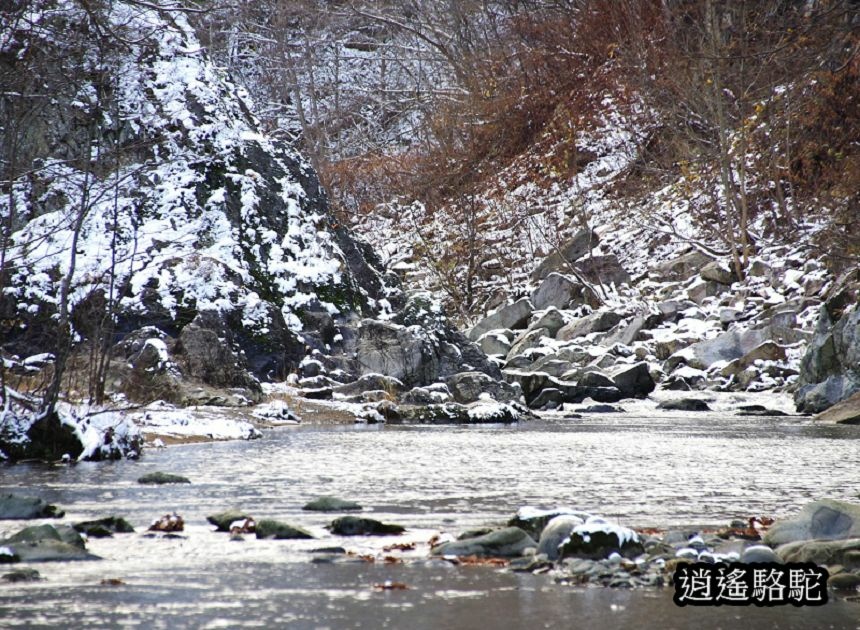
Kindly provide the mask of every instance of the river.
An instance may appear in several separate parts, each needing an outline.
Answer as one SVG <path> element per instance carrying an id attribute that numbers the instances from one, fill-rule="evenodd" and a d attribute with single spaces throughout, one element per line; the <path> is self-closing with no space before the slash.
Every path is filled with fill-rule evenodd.
<path id="1" fill-rule="evenodd" d="M 304 426 L 269 430 L 261 441 L 195 444 L 148 451 L 139 462 L 82 463 L 73 466 L 26 464 L 0 468 L 0 490 L 39 496 L 66 509 L 65 523 L 117 514 L 126 517 L 139 531 L 109 539 L 91 539 L 87 547 L 103 561 L 32 565 L 47 579 L 36 583 L 0 585 L 0 627 L 278 628 L 734 628 L 743 624 L 758 628 L 860 628 L 860 605 L 837 599 L 823 608 L 678 608 L 671 602 L 671 589 L 626 591 L 558 585 L 545 575 L 519 574 L 487 567 L 455 567 L 438 560 L 428 561 L 426 541 L 438 530 L 457 532 L 476 526 L 504 523 L 520 506 L 570 506 L 599 514 L 631 527 L 726 524 L 730 519 L 755 515 L 787 516 L 815 498 L 856 499 L 858 426 L 818 426 L 799 418 L 744 418 L 717 413 L 644 415 L 600 414 L 576 421 L 555 417 L 513 426 L 431 427 Z M 359 501 L 369 516 L 407 526 L 406 535 L 390 538 L 343 538 L 330 536 L 323 527 L 334 517 L 301 511 L 302 504 L 325 493 Z M 320 539 L 309 541 L 230 541 L 206 524 L 205 516 L 235 505 L 260 518 L 274 518 L 305 527 Z M 175 510 L 187 521 L 182 539 L 146 538 L 143 533 L 152 519 Z M 157 469 L 189 476 L 192 485 L 142 486 L 137 477 Z M 354 558 L 329 562 L 310 550 L 334 545 L 379 558 L 374 564 Z M 418 542 L 415 552 L 385 554 L 380 547 L 395 542 Z M 373 587 L 388 580 L 406 584 L 407 590 L 381 591 Z M 29 523 L 4 521 L 0 532 L 11 533 Z M 407 562 L 386 565 L 383 555 L 403 557 Z M 121 585 L 102 585 L 105 578 L 121 579 Z"/>

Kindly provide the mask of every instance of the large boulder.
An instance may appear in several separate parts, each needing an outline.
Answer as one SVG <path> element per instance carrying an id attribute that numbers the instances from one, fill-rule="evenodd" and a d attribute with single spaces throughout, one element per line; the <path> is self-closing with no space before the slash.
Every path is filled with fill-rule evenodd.
<path id="1" fill-rule="evenodd" d="M 821 308 L 813 337 L 802 360 L 797 390 L 795 394 L 795 403 L 799 411 L 809 413 L 818 413 L 860 391 L 860 308 L 853 306 L 839 308 L 834 298 Z"/>
<path id="2" fill-rule="evenodd" d="M 665 367 L 669 373 L 680 364 L 685 364 L 692 368 L 705 370 L 718 361 L 730 362 L 743 357 L 770 339 L 770 331 L 766 329 L 756 329 L 739 332 L 734 330 L 723 333 L 714 338 L 696 343 L 686 347 L 668 358 Z"/>
<path id="3" fill-rule="evenodd" d="M 591 256 L 583 258 L 575 263 L 575 267 L 585 280 L 594 284 L 619 286 L 626 283 L 629 283 L 631 279 L 629 274 L 623 267 L 618 259 L 615 255 L 607 255 L 605 256 Z"/>
<path id="4" fill-rule="evenodd" d="M 563 540 L 558 547 L 560 557 L 581 557 L 593 559 L 601 559 L 606 558 L 613 553 L 618 553 L 626 558 L 634 557 L 642 553 L 644 549 L 639 537 L 634 531 L 599 517 L 591 516 L 583 524 L 575 525 L 567 538 Z"/>
<path id="5" fill-rule="evenodd" d="M 845 399 L 813 417 L 816 422 L 830 424 L 860 424 L 860 391 Z"/>
<path id="6" fill-rule="evenodd" d="M 37 562 L 83 560 L 99 559 L 86 551 L 84 541 L 73 528 L 66 526 L 41 525 L 28 527 L 5 539 L 0 541 L 0 548 L 7 547 L 23 562 Z"/>
<path id="7" fill-rule="evenodd" d="M 529 350 L 540 347 L 544 339 L 551 336 L 548 328 L 537 328 L 524 333 L 515 340 L 506 358 L 510 360 L 515 357 L 523 355 Z"/>
<path id="8" fill-rule="evenodd" d="M 599 243 L 599 239 L 596 233 L 591 230 L 583 229 L 578 232 L 570 239 L 561 245 L 558 250 L 551 253 L 545 258 L 541 262 L 531 275 L 531 280 L 535 282 L 545 279 L 551 272 L 569 270 L 569 265 L 591 252 Z"/>
<path id="9" fill-rule="evenodd" d="M 628 397 L 644 398 L 656 389 L 656 384 L 650 372 L 649 365 L 645 362 L 641 362 L 631 365 L 625 365 L 609 369 L 609 375 L 613 385 L 620 391 L 623 396 Z"/>
<path id="10" fill-rule="evenodd" d="M 777 553 L 782 561 L 792 563 L 809 562 L 821 565 L 838 565 L 847 566 L 853 563 L 860 553 L 860 537 L 842 540 L 802 540 L 784 544 L 777 549 Z"/>
<path id="11" fill-rule="evenodd" d="M 409 386 L 426 384 L 437 380 L 439 373 L 439 359 L 434 354 L 432 343 L 419 327 L 407 327 L 392 323 L 366 319 L 360 324 L 356 360 L 360 374 L 381 374 L 395 378 Z"/>
<path id="12" fill-rule="evenodd" d="M 562 312 L 555 307 L 549 307 L 534 320 L 529 326 L 529 330 L 544 328 L 548 330 L 549 336 L 554 337 L 561 328 L 567 323 L 567 319 Z"/>
<path id="13" fill-rule="evenodd" d="M 374 519 L 351 516 L 344 516 L 333 521 L 329 526 L 331 533 L 336 535 L 349 536 L 378 535 L 398 535 L 404 532 L 405 528 L 399 525 L 394 524 L 384 523 Z"/>
<path id="14" fill-rule="evenodd" d="M 549 560 L 553 561 L 558 559 L 562 553 L 560 547 L 569 540 L 571 535 L 576 527 L 581 525 L 585 522 L 584 519 L 578 516 L 569 514 L 565 514 L 554 517 L 550 520 L 540 534 L 540 539 L 538 545 L 538 553 L 546 554 Z"/>
<path id="15" fill-rule="evenodd" d="M 713 261 L 703 266 L 699 274 L 702 280 L 714 282 L 725 285 L 730 285 L 737 281 L 737 276 L 733 269 L 723 262 L 719 261 Z"/>
<path id="16" fill-rule="evenodd" d="M 65 515 L 62 510 L 38 497 L 25 497 L 9 493 L 0 495 L 0 520 L 25 520 L 43 518 L 61 518 Z"/>
<path id="17" fill-rule="evenodd" d="M 593 333 L 598 332 L 604 332 L 609 330 L 618 324 L 622 318 L 619 314 L 613 311 L 601 311 L 575 320 L 567 324 L 558 331 L 556 338 L 562 341 L 567 341 Z"/>
<path id="18" fill-rule="evenodd" d="M 235 387 L 248 389 L 261 396 L 262 392 L 259 382 L 249 374 L 247 362 L 243 352 L 233 340 L 233 333 L 227 325 L 226 319 L 221 313 L 214 311 L 206 311 L 200 313 L 182 329 L 177 346 L 177 352 L 182 355 L 183 363 L 186 373 L 197 378 L 210 385 L 231 388 Z"/>
<path id="19" fill-rule="evenodd" d="M 499 329 L 516 329 L 523 328 L 527 323 L 530 316 L 535 309 L 530 300 L 525 297 L 513 303 L 507 304 L 478 322 L 466 333 L 469 339 L 475 341 L 489 331 Z"/>
<path id="20" fill-rule="evenodd" d="M 515 401 L 521 399 L 521 389 L 514 384 L 494 379 L 481 372 L 472 371 L 459 373 L 449 378 L 446 383 L 455 401 L 459 403 L 466 404 L 478 401 L 482 394 L 489 394 L 493 399 L 503 402 Z"/>
<path id="21" fill-rule="evenodd" d="M 763 539 L 765 543 L 774 546 L 805 540 L 838 540 L 852 538 L 860 538 L 860 505 L 828 499 L 824 499 L 810 503 L 803 507 L 798 515 L 791 519 L 779 520 L 767 531 Z"/>
<path id="22" fill-rule="evenodd" d="M 561 309 L 567 309 L 571 302 L 582 296 L 584 288 L 581 283 L 559 273 L 552 272 L 548 275 L 531 295 L 531 300 L 535 309 L 540 310 L 550 307 Z"/>
<path id="23" fill-rule="evenodd" d="M 509 557 L 521 557 L 527 549 L 533 549 L 537 547 L 537 543 L 524 531 L 517 527 L 507 527 L 481 536 L 441 544 L 432 549 L 432 555 L 451 556 Z"/>
<path id="24" fill-rule="evenodd" d="M 654 279 L 664 281 L 681 281 L 686 280 L 698 274 L 703 267 L 712 261 L 711 257 L 699 251 L 694 250 L 658 265 L 652 269 L 651 275 Z"/>
<path id="25" fill-rule="evenodd" d="M 507 356 L 511 348 L 512 344 L 511 340 L 514 335 L 512 331 L 506 330 L 495 330 L 485 333 L 476 342 L 483 352 L 489 356 Z"/>

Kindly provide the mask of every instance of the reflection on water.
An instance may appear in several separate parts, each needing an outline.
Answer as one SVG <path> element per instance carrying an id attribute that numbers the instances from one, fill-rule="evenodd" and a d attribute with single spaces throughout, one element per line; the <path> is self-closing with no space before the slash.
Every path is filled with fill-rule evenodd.
<path id="1" fill-rule="evenodd" d="M 141 531 L 157 516 L 176 509 L 188 523 L 185 539 L 153 540 L 139 534 L 89 542 L 89 548 L 106 559 L 91 563 L 45 564 L 36 566 L 48 580 L 36 584 L 0 586 L 0 626 L 63 626 L 375 628 L 572 627 L 730 628 L 742 623 L 784 628 L 857 628 L 860 607 L 842 602 L 819 609 L 677 609 L 668 590 L 635 593 L 555 586 L 546 576 L 521 575 L 481 568 L 462 569 L 423 560 L 427 546 L 419 547 L 413 564 L 311 563 L 310 548 L 339 544 L 362 553 L 379 553 L 382 545 L 401 540 L 425 541 L 437 530 L 459 531 L 474 526 L 504 522 L 520 505 L 568 505 L 608 516 L 630 526 L 718 523 L 753 514 L 786 515 L 817 497 L 856 499 L 856 450 L 860 427 L 819 427 L 794 419 L 729 418 L 707 413 L 696 417 L 641 418 L 617 415 L 574 421 L 557 419 L 511 427 L 303 427 L 271 431 L 263 441 L 195 445 L 148 452 L 140 462 L 81 464 L 71 468 L 25 465 L 0 469 L 0 491 L 34 492 L 67 510 L 65 523 L 112 514 L 124 515 Z M 403 538 L 387 539 L 334 539 L 323 527 L 331 517 L 301 511 L 302 504 L 324 493 L 360 501 L 379 519 L 402 523 L 411 529 Z M 306 527 L 325 541 L 229 541 L 206 525 L 205 515 L 233 506 Z M 136 478 L 157 469 L 189 476 L 192 486 L 138 486 Z M 372 585 L 387 580 L 405 582 L 409 591 L 375 592 Z M 101 586 L 105 577 L 123 579 L 124 586 Z M 1 522 L 0 531 L 15 531 L 23 523 Z"/>

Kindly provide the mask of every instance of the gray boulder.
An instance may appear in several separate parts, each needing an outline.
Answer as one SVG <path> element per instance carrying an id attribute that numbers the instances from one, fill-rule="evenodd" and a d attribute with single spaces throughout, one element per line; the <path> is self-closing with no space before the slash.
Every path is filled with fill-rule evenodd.
<path id="1" fill-rule="evenodd" d="M 615 255 L 607 255 L 605 256 L 590 256 L 579 260 L 574 265 L 578 272 L 589 282 L 596 284 L 609 285 L 613 284 L 617 286 L 630 282 L 631 279 L 629 273 L 624 269 Z"/>
<path id="2" fill-rule="evenodd" d="M 508 360 L 524 354 L 529 350 L 540 347 L 543 339 L 550 336 L 548 328 L 537 328 L 523 334 L 515 341 L 507 356 Z"/>
<path id="3" fill-rule="evenodd" d="M 521 389 L 514 384 L 498 381 L 480 372 L 471 371 L 459 373 L 449 378 L 446 383 L 455 401 L 459 403 L 467 404 L 479 400 L 483 393 L 489 394 L 494 399 L 501 402 L 507 402 L 521 399 Z"/>
<path id="4" fill-rule="evenodd" d="M 310 511 L 330 512 L 353 511 L 357 511 L 362 510 L 362 506 L 354 501 L 345 500 L 330 496 L 322 496 L 304 505 L 301 510 Z"/>
<path id="5" fill-rule="evenodd" d="M 548 275 L 541 284 L 530 296 L 535 309 L 540 310 L 550 307 L 561 309 L 566 309 L 571 302 L 582 296 L 584 288 L 582 284 L 564 275 L 553 272 Z"/>
<path id="6" fill-rule="evenodd" d="M 515 383 L 519 385 L 524 397 L 528 401 L 532 399 L 543 389 L 548 386 L 551 376 L 545 372 L 537 372 L 522 370 L 509 370 L 507 369 L 503 371 L 503 376 L 508 383 Z"/>
<path id="7" fill-rule="evenodd" d="M 267 519 L 256 521 L 255 530 L 257 539 L 273 539 L 277 540 L 296 539 L 313 539 L 312 535 L 304 529 L 286 524 L 275 520 Z"/>
<path id="8" fill-rule="evenodd" d="M 99 559 L 86 551 L 84 541 L 73 528 L 66 526 L 39 525 L 25 528 L 8 538 L 0 541 L 0 547 L 9 547 L 22 562 L 34 562 L 88 560 Z"/>
<path id="9" fill-rule="evenodd" d="M 41 518 L 62 518 L 64 515 L 64 511 L 52 505 L 37 497 L 25 497 L 9 493 L 0 495 L 0 520 L 25 520 Z"/>
<path id="10" fill-rule="evenodd" d="M 569 269 L 568 265 L 588 254 L 599 244 L 599 239 L 596 233 L 590 230 L 584 229 L 576 233 L 572 238 L 561 245 L 558 250 L 551 253 L 545 258 L 541 262 L 531 275 L 531 280 L 535 282 L 545 279 L 551 272 Z"/>
<path id="11" fill-rule="evenodd" d="M 559 330 L 556 336 L 557 340 L 567 341 L 593 333 L 598 332 L 604 332 L 609 330 L 621 321 L 621 316 L 613 311 L 601 311 L 575 320 L 566 325 Z"/>
<path id="12" fill-rule="evenodd" d="M 739 561 L 744 564 L 761 563 L 775 563 L 782 564 L 783 561 L 775 551 L 769 547 L 764 545 L 753 545 L 744 549 Z"/>
<path id="13" fill-rule="evenodd" d="M 845 399 L 813 417 L 816 422 L 828 424 L 860 424 L 860 391 Z"/>
<path id="14" fill-rule="evenodd" d="M 512 343 L 513 333 L 509 330 L 495 330 L 483 334 L 476 342 L 483 352 L 489 356 L 496 355 L 507 356 L 511 348 Z"/>
<path id="15" fill-rule="evenodd" d="M 560 390 L 551 387 L 541 390 L 529 403 L 530 409 L 547 410 L 556 409 L 562 405 L 565 401 L 564 396 Z"/>
<path id="16" fill-rule="evenodd" d="M 632 345 L 639 337 L 642 330 L 646 328 L 649 321 L 644 316 L 634 316 L 628 323 L 621 322 L 611 330 L 603 341 L 603 345 L 610 347 L 619 344 L 626 346 Z M 652 320 L 650 324 L 655 324 L 658 322 Z"/>
<path id="17" fill-rule="evenodd" d="M 549 331 L 549 336 L 554 337 L 557 333 L 567 322 L 563 314 L 555 307 L 549 307 L 546 311 L 537 318 L 534 322 L 529 325 L 529 330 L 544 328 Z"/>
<path id="18" fill-rule="evenodd" d="M 775 546 L 796 541 L 817 539 L 833 540 L 853 538 L 860 538 L 860 505 L 828 499 L 823 499 L 805 505 L 795 518 L 777 521 L 766 533 L 762 541 L 771 546 Z"/>
<path id="19" fill-rule="evenodd" d="M 729 285 L 709 280 L 699 280 L 690 286 L 687 290 L 687 295 L 689 299 L 699 306 L 703 305 L 706 299 L 719 296 L 723 294 L 729 289 Z"/>
<path id="20" fill-rule="evenodd" d="M 803 540 L 784 544 L 779 546 L 775 551 L 782 561 L 789 563 L 810 562 L 820 565 L 834 565 L 851 566 L 860 552 L 860 537 L 842 540 Z"/>
<path id="21" fill-rule="evenodd" d="M 630 530 L 595 517 L 590 517 L 583 525 L 577 526 L 571 531 L 570 536 L 559 545 L 559 556 L 564 557 L 576 557 L 594 559 L 601 559 L 606 558 L 614 552 L 628 558 L 637 556 L 645 550 L 637 534 Z"/>
<path id="22" fill-rule="evenodd" d="M 526 298 L 522 298 L 516 302 L 504 306 L 495 312 L 480 321 L 468 331 L 467 336 L 470 340 L 476 340 L 489 331 L 499 329 L 516 329 L 523 328 L 526 324 L 532 313 L 535 309 L 530 300 Z"/>
<path id="23" fill-rule="evenodd" d="M 710 411 L 710 407 L 705 401 L 698 399 L 683 398 L 681 399 L 675 399 L 661 402 L 657 406 L 658 409 L 677 411 L 690 411 L 697 412 Z"/>
<path id="24" fill-rule="evenodd" d="M 802 360 L 795 400 L 799 412 L 818 413 L 860 391 L 860 308 L 852 306 L 841 309 L 833 298 L 821 308 L 813 337 Z"/>
<path id="25" fill-rule="evenodd" d="M 252 518 L 247 512 L 236 509 L 231 509 L 220 513 L 209 515 L 206 518 L 209 523 L 216 526 L 216 531 L 223 532 L 229 532 L 232 524 L 237 521 L 244 521 Z"/>
<path id="26" fill-rule="evenodd" d="M 540 534 L 540 539 L 538 545 L 538 553 L 546 554 L 549 560 L 555 561 L 561 556 L 560 545 L 569 539 L 575 527 L 584 523 L 584 519 L 574 515 L 566 514 L 556 516 L 550 520 Z"/>
<path id="27" fill-rule="evenodd" d="M 354 382 L 341 385 L 332 388 L 334 393 L 344 396 L 356 396 L 371 391 L 384 391 L 393 396 L 402 393 L 405 387 L 404 383 L 395 377 L 378 373 L 369 373 L 361 376 Z"/>
<path id="28" fill-rule="evenodd" d="M 587 387 L 614 387 L 615 385 L 612 379 L 602 372 L 592 369 L 588 369 L 580 376 L 577 382 L 580 386 Z"/>
<path id="29" fill-rule="evenodd" d="M 246 388 L 256 396 L 261 397 L 262 393 L 259 381 L 249 373 L 249 367 L 244 351 L 240 348 L 231 329 L 222 313 L 214 311 L 201 311 L 190 323 L 183 327 L 176 346 L 176 353 L 181 359 L 184 373 L 200 379 L 205 383 L 217 387 Z"/>
<path id="30" fill-rule="evenodd" d="M 372 535 L 397 535 L 404 532 L 405 528 L 399 525 L 384 523 L 374 519 L 351 516 L 346 516 L 334 520 L 329 526 L 331 533 L 336 535 L 349 536 Z"/>
<path id="31" fill-rule="evenodd" d="M 434 555 L 449 556 L 511 557 L 522 556 L 527 549 L 537 547 L 537 543 L 524 531 L 517 527 L 507 527 L 478 537 L 444 543 L 433 548 L 431 553 Z"/>
<path id="32" fill-rule="evenodd" d="M 388 322 L 366 319 L 361 321 L 356 352 L 356 359 L 360 375 L 379 374 L 395 378 L 408 386 L 417 385 L 435 381 L 439 371 L 438 358 L 434 356 L 432 344 L 418 327 L 408 327 Z"/>
<path id="33" fill-rule="evenodd" d="M 76 531 L 85 534 L 89 537 L 111 537 L 116 533 L 133 533 L 135 528 L 122 517 L 111 516 L 95 520 L 76 523 L 72 526 Z"/>
<path id="34" fill-rule="evenodd" d="M 699 276 L 706 281 L 710 281 L 725 285 L 730 285 L 737 281 L 737 276 L 734 271 L 727 265 L 721 261 L 712 261 L 704 266 L 700 271 Z"/>
<path id="35" fill-rule="evenodd" d="M 686 280 L 698 274 L 703 267 L 712 261 L 711 257 L 699 251 L 693 251 L 656 266 L 651 272 L 651 276 L 657 280 L 668 281 L 681 281 Z"/>
<path id="36" fill-rule="evenodd" d="M 668 373 L 674 370 L 679 364 L 684 363 L 696 369 L 706 370 L 713 364 L 719 361 L 729 362 L 741 358 L 770 339 L 769 329 L 757 329 L 740 332 L 732 331 L 723 333 L 712 339 L 703 341 L 690 345 L 666 360 L 665 368 Z"/>
<path id="37" fill-rule="evenodd" d="M 650 372 L 649 365 L 645 362 L 640 362 L 632 365 L 626 365 L 610 369 L 609 374 L 613 385 L 626 397 L 630 397 L 643 398 L 655 390 L 656 384 Z"/>

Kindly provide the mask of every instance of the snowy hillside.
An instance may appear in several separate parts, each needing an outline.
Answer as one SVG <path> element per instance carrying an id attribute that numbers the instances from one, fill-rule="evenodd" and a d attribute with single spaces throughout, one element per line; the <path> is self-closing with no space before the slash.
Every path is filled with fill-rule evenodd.
<path id="1" fill-rule="evenodd" d="M 101 18 L 118 39 L 101 48 L 80 49 L 62 33 L 96 27 L 77 2 L 35 3 L 12 28 L 1 32 L 0 51 L 18 64 L 48 63 L 51 57 L 67 55 L 68 73 L 79 63 L 87 70 L 72 80 L 56 79 L 57 102 L 40 109 L 41 121 L 35 132 L 44 148 L 13 182 L 13 193 L 0 198 L 0 212 L 15 216 L 17 227 L 5 258 L 15 265 L 3 298 L 14 302 L 25 320 L 55 310 L 63 275 L 73 264 L 69 300 L 72 309 L 97 298 L 115 300 L 123 318 L 174 326 L 190 313 L 207 310 L 239 313 L 242 325 L 263 333 L 281 320 L 292 332 L 301 332 L 303 309 L 338 313 L 367 303 L 349 270 L 313 172 L 294 151 L 259 134 L 244 93 L 207 61 L 183 14 L 165 15 L 137 4 L 111 3 Z M 53 119 L 52 114 L 66 107 L 72 110 Z"/>

